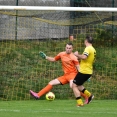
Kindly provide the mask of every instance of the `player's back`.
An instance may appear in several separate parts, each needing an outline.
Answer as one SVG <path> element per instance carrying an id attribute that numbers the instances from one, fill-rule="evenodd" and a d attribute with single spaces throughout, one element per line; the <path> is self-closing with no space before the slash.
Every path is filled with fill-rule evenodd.
<path id="1" fill-rule="evenodd" d="M 81 60 L 80 65 L 80 72 L 86 74 L 92 74 L 93 72 L 93 64 L 95 60 L 96 52 L 96 51 L 93 46 L 90 46 L 86 47 L 84 52 L 82 52 L 87 54 L 87 59 L 83 60 Z"/>

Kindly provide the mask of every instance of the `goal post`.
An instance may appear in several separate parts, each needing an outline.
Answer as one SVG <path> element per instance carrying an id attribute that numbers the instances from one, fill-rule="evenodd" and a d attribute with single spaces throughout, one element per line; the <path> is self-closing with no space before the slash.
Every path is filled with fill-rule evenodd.
<path id="1" fill-rule="evenodd" d="M 59 52 L 64 51 L 65 44 L 71 40 L 74 46 L 74 51 L 79 51 L 79 53 L 82 53 L 85 47 L 83 41 L 87 35 L 94 37 L 94 44 L 93 44 L 96 49 L 97 53 L 96 61 L 94 65 L 94 72 L 90 82 L 86 82 L 85 86 L 95 95 L 96 99 L 117 99 L 117 92 L 116 88 L 117 80 L 117 61 L 117 48 L 117 20 L 117 8 L 97 7 L 58 7 L 36 6 L 0 6 L 0 68 L 0 100 L 26 100 L 33 99 L 30 97 L 29 90 L 31 89 L 37 92 L 47 85 L 49 81 L 62 75 L 63 75 L 62 67 L 60 62 L 51 63 L 46 60 L 42 60 L 38 55 L 39 51 L 43 51 L 45 53 L 49 56 L 56 56 Z M 55 86 L 52 90 L 58 99 L 73 99 L 74 97 L 73 92 L 68 85 L 63 86 L 59 85 L 60 86 Z M 46 99 L 43 96 L 42 99 Z M 72 34 L 69 33 L 72 32 Z"/>

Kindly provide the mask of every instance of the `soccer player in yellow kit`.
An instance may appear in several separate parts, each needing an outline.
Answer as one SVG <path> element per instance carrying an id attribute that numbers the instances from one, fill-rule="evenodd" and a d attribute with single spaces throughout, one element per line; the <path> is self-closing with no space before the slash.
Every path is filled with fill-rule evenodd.
<path id="1" fill-rule="evenodd" d="M 87 36 L 84 42 L 84 43 L 86 47 L 82 55 L 79 54 L 78 51 L 74 53 L 78 58 L 79 59 L 81 59 L 79 72 L 78 73 L 73 81 L 73 91 L 77 101 L 77 106 L 82 106 L 84 105 L 82 100 L 81 98 L 80 91 L 86 95 L 87 95 L 88 99 L 88 100 L 87 104 L 91 102 L 91 101 L 94 97 L 94 95 L 92 95 L 88 90 L 87 91 L 83 85 L 85 81 L 87 81 L 91 76 L 93 72 L 93 64 L 95 60 L 96 52 L 96 51 L 92 45 L 93 41 L 92 37 L 89 37 Z"/>
<path id="2" fill-rule="evenodd" d="M 72 88 L 73 80 L 77 74 L 78 72 L 79 67 L 79 63 L 77 59 L 77 58 L 72 51 L 73 50 L 73 46 L 72 43 L 67 43 L 65 49 L 65 51 L 64 52 L 60 52 L 57 56 L 53 57 L 46 56 L 43 52 L 40 53 L 42 58 L 44 58 L 49 61 L 54 62 L 60 60 L 61 60 L 62 66 L 64 73 L 64 75 L 52 80 L 48 83 L 46 87 L 45 87 L 40 91 L 37 93 L 31 90 L 30 89 L 30 93 L 33 97 L 37 99 L 41 97 L 43 95 L 50 91 L 53 87 L 53 86 L 62 84 L 63 85 L 70 83 L 68 84 L 70 84 L 70 88 Z M 86 95 L 84 95 L 81 91 L 81 95 L 85 98 L 85 102 L 87 102 L 87 99 Z"/>

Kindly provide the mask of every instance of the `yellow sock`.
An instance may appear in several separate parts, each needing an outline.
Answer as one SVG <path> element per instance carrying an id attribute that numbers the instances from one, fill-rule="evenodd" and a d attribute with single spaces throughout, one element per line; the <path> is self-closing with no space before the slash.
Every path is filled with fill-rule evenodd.
<path id="1" fill-rule="evenodd" d="M 85 89 L 84 94 L 88 96 L 86 97 L 90 97 L 91 95 L 91 94 L 87 89 L 86 91 Z"/>
<path id="2" fill-rule="evenodd" d="M 78 99 L 77 102 L 78 105 L 83 106 L 83 102 L 82 99 Z"/>

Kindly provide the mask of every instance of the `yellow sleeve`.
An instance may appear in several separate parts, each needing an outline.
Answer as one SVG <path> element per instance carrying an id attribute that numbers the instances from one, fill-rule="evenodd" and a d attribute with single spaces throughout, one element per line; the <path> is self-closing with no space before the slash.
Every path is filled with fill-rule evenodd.
<path id="1" fill-rule="evenodd" d="M 89 49 L 90 48 L 86 47 L 83 53 L 84 55 L 89 56 Z"/>

